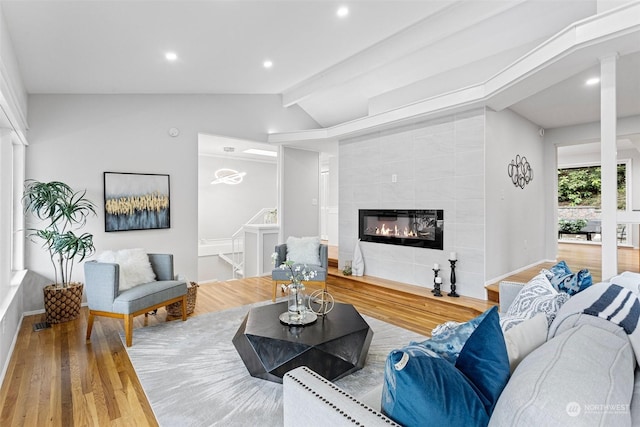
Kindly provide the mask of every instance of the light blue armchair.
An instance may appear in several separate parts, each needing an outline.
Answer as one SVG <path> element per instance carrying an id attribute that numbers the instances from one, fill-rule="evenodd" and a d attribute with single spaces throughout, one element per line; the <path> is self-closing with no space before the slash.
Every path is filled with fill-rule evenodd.
<path id="1" fill-rule="evenodd" d="M 174 280 L 173 261 L 173 254 L 148 254 L 150 264 L 156 276 L 156 281 L 138 285 L 124 291 L 119 292 L 119 265 L 114 263 L 106 263 L 94 261 L 89 261 L 84 264 L 85 278 L 85 288 L 89 309 L 86 339 L 90 340 L 94 317 L 99 316 L 123 319 L 127 347 L 132 346 L 133 321 L 134 317 L 178 301 L 182 301 L 182 321 L 187 319 L 186 306 L 187 285 L 185 281 Z"/>
<path id="2" fill-rule="evenodd" d="M 272 271 L 273 291 L 272 302 L 276 299 L 278 285 L 282 283 L 290 283 L 291 281 L 288 275 L 288 271 L 278 267 L 286 260 L 287 252 L 287 244 L 282 244 L 275 247 L 275 252 L 277 256 L 274 263 L 275 267 Z M 323 287 L 326 291 L 326 282 L 328 266 L 328 246 L 325 244 L 319 244 L 319 253 L 320 265 L 312 265 L 306 264 L 307 268 L 315 271 L 316 275 L 312 281 L 323 282 Z"/>

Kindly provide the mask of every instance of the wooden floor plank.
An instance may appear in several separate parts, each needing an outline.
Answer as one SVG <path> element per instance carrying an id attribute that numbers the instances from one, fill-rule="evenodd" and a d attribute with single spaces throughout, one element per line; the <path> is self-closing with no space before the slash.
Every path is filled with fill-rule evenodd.
<path id="1" fill-rule="evenodd" d="M 79 319 L 38 332 L 32 330 L 33 323 L 43 321 L 44 315 L 27 316 L 23 320 L 0 392 L 0 426 L 7 426 L 118 426 L 157 426 L 157 422 L 128 357 L 119 335 L 123 330 L 122 322 L 116 319 L 98 318 L 95 322 L 91 340 L 87 343 L 84 338 L 87 321 L 87 312 L 84 308 Z M 377 296 L 381 293 L 402 300 L 415 288 L 382 280 L 377 284 L 389 290 L 375 292 L 359 290 L 355 293 L 354 288 L 329 287 L 336 300 L 354 304 L 361 313 L 425 334 L 441 322 L 470 314 L 462 307 L 470 304 L 476 312 L 489 304 L 469 301 L 458 306 L 454 304 L 447 308 L 434 308 L 429 311 L 414 310 L 410 307 L 390 304 Z M 223 282 L 204 283 L 199 286 L 196 308 L 192 316 L 271 299 L 272 283 L 268 276 Z M 560 244 L 559 259 L 565 259 L 573 271 L 589 267 L 596 281 L 601 279 L 599 246 Z M 638 250 L 624 248 L 619 251 L 620 270 L 638 271 Z M 133 342 L 135 346 L 136 329 L 171 320 L 164 309 L 159 309 L 157 315 L 148 317 L 140 316 L 135 319 Z M 517 281 L 527 281 L 550 263 L 537 265 L 508 278 Z M 310 285 L 308 290 L 317 289 L 316 285 Z"/>

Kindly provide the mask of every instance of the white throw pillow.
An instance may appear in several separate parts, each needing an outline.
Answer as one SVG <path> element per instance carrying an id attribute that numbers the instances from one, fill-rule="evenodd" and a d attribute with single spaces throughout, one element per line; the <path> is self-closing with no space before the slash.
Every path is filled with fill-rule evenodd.
<path id="1" fill-rule="evenodd" d="M 501 317 L 500 324 L 504 332 L 507 331 L 514 326 L 534 316 L 539 313 L 545 313 L 549 326 L 553 320 L 559 308 L 570 298 L 568 294 L 556 291 L 547 278 L 544 273 L 540 273 L 528 282 L 520 291 L 509 308 L 506 314 Z"/>
<path id="2" fill-rule="evenodd" d="M 320 257 L 319 255 L 320 237 L 303 237 L 299 238 L 295 237 L 289 237 L 286 242 L 287 246 L 287 259 L 298 264 L 316 265 L 320 265 Z"/>
<path id="3" fill-rule="evenodd" d="M 99 255 L 97 259 L 98 262 L 118 263 L 120 268 L 119 279 L 119 291 L 127 290 L 139 284 L 155 281 L 156 277 L 149 261 L 148 256 L 144 249 L 138 248 L 133 249 L 125 249 L 117 251 L 106 251 Z"/>
<path id="4" fill-rule="evenodd" d="M 505 342 L 509 359 L 511 374 L 521 361 L 531 352 L 546 342 L 548 330 L 548 326 L 547 319 L 544 313 L 538 313 L 537 315 L 514 326 L 504 333 Z"/>

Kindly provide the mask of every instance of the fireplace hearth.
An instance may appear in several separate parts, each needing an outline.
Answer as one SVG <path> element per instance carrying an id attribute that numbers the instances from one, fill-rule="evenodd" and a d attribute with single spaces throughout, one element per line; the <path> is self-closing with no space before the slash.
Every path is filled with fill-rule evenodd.
<path id="1" fill-rule="evenodd" d="M 378 210 L 359 210 L 359 237 L 361 241 L 417 247 L 443 250 L 443 210 Z"/>

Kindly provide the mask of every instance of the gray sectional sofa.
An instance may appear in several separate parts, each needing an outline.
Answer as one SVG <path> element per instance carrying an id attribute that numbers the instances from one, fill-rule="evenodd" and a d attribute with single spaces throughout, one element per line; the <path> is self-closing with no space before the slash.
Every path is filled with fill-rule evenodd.
<path id="1" fill-rule="evenodd" d="M 640 330 L 631 333 L 622 326 L 601 316 L 585 314 L 584 306 L 590 306 L 594 293 L 608 291 L 610 283 L 592 285 L 593 291 L 584 291 L 574 296 L 561 307 L 549 329 L 547 341 L 525 357 L 516 368 L 501 395 L 491 416 L 490 426 L 640 426 L 640 376 L 636 361 Z M 398 425 L 379 412 L 383 378 L 380 378 L 380 387 L 361 396 L 352 396 L 304 366 L 287 373 L 284 378 L 284 426 L 343 426 Z M 500 288 L 500 301 L 503 313 L 508 308 L 523 284 L 502 282 Z"/>

